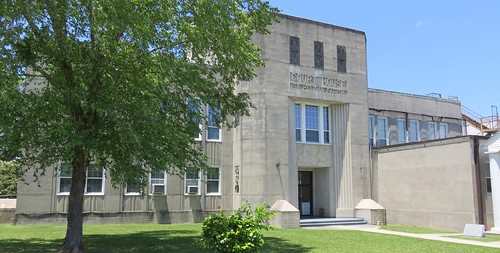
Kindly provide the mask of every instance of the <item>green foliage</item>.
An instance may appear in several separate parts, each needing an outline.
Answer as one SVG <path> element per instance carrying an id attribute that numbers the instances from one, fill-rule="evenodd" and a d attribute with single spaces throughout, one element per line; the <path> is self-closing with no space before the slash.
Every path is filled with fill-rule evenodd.
<path id="1" fill-rule="evenodd" d="M 254 33 L 267 33 L 267 26 L 276 20 L 274 9 L 265 0 L 199 0 L 81 1 L 9 0 L 0 2 L 0 153 L 6 157 L 19 157 L 21 168 L 30 169 L 36 179 L 46 168 L 55 164 L 71 164 L 73 173 L 68 211 L 68 221 L 82 210 L 73 201 L 83 202 L 85 169 L 92 165 L 108 170 L 113 185 L 124 185 L 128 182 L 145 185 L 149 172 L 166 170 L 170 173 L 182 175 L 186 169 L 207 169 L 206 158 L 200 146 L 194 144 L 194 133 L 199 132 L 199 123 L 208 120 L 202 110 L 191 110 L 188 100 L 220 110 L 216 122 L 221 127 L 231 127 L 234 115 L 248 115 L 252 106 L 248 93 L 235 92 L 235 87 L 242 81 L 250 81 L 255 75 L 255 68 L 263 66 L 258 47 L 250 41 Z"/>
<path id="2" fill-rule="evenodd" d="M 258 205 L 253 212 L 249 203 L 244 203 L 237 211 L 229 215 L 225 215 L 222 211 L 206 218 L 203 223 L 202 232 L 203 237 L 201 241 L 205 247 L 216 252 L 255 252 L 264 246 L 263 235 L 258 230 L 267 230 L 271 227 L 267 223 L 274 213 L 268 211 L 269 206 L 265 205 Z"/>
<path id="3" fill-rule="evenodd" d="M 206 117 L 203 112 L 190 110 L 187 101 L 195 100 L 221 110 L 216 122 L 222 126 L 232 126 L 232 115 L 248 115 L 251 105 L 248 94 L 233 92 L 239 82 L 251 80 L 255 75 L 255 68 L 263 66 L 258 47 L 251 42 L 253 33 L 267 33 L 266 27 L 275 20 L 274 9 L 264 0 L 180 1 L 175 0 L 111 1 L 29 1 L 13 0 L 0 2 L 0 133 L 5 133 L 0 140 L 0 147 L 8 147 L 8 152 L 20 157 L 24 168 L 35 169 L 35 176 L 41 174 L 46 167 L 59 162 L 73 164 L 77 156 L 83 157 L 85 166 L 92 163 L 109 170 L 113 183 L 123 185 L 128 181 L 144 182 L 150 169 L 159 170 L 170 169 L 171 173 L 183 174 L 185 168 L 206 168 L 206 159 L 199 146 L 193 145 L 193 135 Z"/>
<path id="4" fill-rule="evenodd" d="M 20 171 L 18 163 L 15 161 L 0 161 L 0 195 L 16 195 L 17 191 L 17 182 L 20 177 Z"/>

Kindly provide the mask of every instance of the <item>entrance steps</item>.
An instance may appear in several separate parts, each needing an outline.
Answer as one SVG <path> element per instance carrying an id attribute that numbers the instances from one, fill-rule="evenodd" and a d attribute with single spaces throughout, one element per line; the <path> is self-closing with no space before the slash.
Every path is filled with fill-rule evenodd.
<path id="1" fill-rule="evenodd" d="M 367 224 L 367 221 L 362 218 L 302 218 L 300 221 L 300 227 L 329 226 L 334 226 L 339 225 L 343 226 L 352 225 L 363 225 Z"/>

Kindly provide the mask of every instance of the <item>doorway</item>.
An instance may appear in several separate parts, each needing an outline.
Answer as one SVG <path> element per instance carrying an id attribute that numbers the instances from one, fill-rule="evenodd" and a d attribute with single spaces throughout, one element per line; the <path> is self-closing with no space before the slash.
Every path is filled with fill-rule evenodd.
<path id="1" fill-rule="evenodd" d="M 298 184 L 299 196 L 299 208 L 301 216 L 312 216 L 313 214 L 312 210 L 313 210 L 313 171 L 299 171 L 298 178 L 299 186 Z"/>

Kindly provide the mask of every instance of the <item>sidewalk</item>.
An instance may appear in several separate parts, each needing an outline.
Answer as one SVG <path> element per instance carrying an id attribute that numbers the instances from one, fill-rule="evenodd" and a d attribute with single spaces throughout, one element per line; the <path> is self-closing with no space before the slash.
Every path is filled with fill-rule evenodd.
<path id="1" fill-rule="evenodd" d="M 484 242 L 469 240 L 453 238 L 445 237 L 448 236 L 460 236 L 460 233 L 446 234 L 417 234 L 401 232 L 391 231 L 379 229 L 379 227 L 374 225 L 355 225 L 351 226 L 335 226 L 313 227 L 307 227 L 303 229 L 325 229 L 348 230 L 355 230 L 359 231 L 379 233 L 396 235 L 403 236 L 426 239 L 433 240 L 448 242 L 466 244 L 480 246 L 491 247 L 496 248 L 500 248 L 500 241 L 492 242 Z"/>

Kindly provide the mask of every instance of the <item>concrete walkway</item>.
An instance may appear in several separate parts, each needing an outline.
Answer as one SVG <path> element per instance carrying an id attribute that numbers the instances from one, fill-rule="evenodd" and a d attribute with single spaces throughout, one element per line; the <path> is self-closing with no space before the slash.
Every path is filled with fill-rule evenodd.
<path id="1" fill-rule="evenodd" d="M 353 226 L 335 226 L 313 227 L 306 227 L 303 229 L 325 229 L 348 230 L 353 230 L 369 232 L 388 234 L 418 238 L 433 240 L 448 242 L 466 244 L 480 246 L 491 247 L 496 248 L 500 248 L 500 241 L 492 242 L 484 242 L 469 240 L 453 238 L 446 237 L 449 236 L 460 236 L 460 233 L 446 234 L 417 234 L 402 232 L 391 231 L 379 229 L 379 226 L 369 225 L 355 225 Z M 487 233 L 486 237 L 489 235 Z"/>

